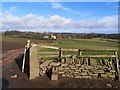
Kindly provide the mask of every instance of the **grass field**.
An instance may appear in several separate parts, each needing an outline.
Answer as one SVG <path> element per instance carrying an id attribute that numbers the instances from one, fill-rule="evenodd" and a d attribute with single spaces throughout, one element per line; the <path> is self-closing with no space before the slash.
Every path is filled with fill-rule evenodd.
<path id="1" fill-rule="evenodd" d="M 118 43 L 117 42 L 113 42 L 104 40 L 96 39 L 63 39 L 59 42 L 61 43 L 54 44 L 53 46 L 55 46 L 63 48 L 74 48 L 79 49 L 77 48 L 82 49 L 118 49 Z"/>
<path id="2" fill-rule="evenodd" d="M 58 43 L 55 43 L 51 45 L 54 46 L 63 48 L 74 49 L 113 49 L 118 50 L 118 41 L 116 40 L 100 39 L 60 39 L 62 40 Z M 104 54 L 108 55 L 112 55 L 115 53 L 111 52 L 99 52 L 95 51 L 97 52 L 83 52 L 83 55 L 106 55 Z M 42 48 L 41 47 L 40 52 L 58 52 L 58 50 L 52 49 Z M 64 51 L 63 54 L 65 55 L 69 55 L 69 54 L 73 55 L 77 55 L 79 53 L 75 51 Z M 44 59 L 48 60 L 51 58 L 46 59 L 48 58 L 44 58 Z"/>

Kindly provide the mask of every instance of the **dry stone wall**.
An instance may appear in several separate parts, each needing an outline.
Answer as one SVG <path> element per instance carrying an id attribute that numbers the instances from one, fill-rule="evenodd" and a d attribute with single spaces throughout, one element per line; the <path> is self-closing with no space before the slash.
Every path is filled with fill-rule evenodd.
<path id="1" fill-rule="evenodd" d="M 62 64 L 59 66 L 59 70 L 58 73 L 63 76 L 69 77 L 80 78 L 96 78 L 101 77 L 106 78 L 110 77 L 108 78 L 115 78 L 115 70 L 113 70 L 110 68 L 106 66 L 92 66 L 86 65 L 74 64 L 68 65 L 70 64 Z"/>
<path id="2" fill-rule="evenodd" d="M 75 64 L 62 63 L 58 62 L 53 65 L 50 63 L 54 63 L 53 62 L 52 60 L 52 62 L 48 61 L 44 61 L 46 62 L 43 62 L 43 64 L 47 62 L 47 63 L 50 62 L 49 64 L 46 65 L 48 66 L 42 67 L 40 69 L 40 75 L 46 75 L 44 74 L 55 67 L 56 68 L 57 68 L 54 74 L 54 71 L 51 72 L 51 80 L 58 80 L 55 78 L 58 78 L 58 76 L 68 77 L 81 78 L 98 78 L 100 77 L 105 78 L 109 78 L 114 79 L 115 77 L 115 68 L 113 68 L 103 65 L 93 65 L 81 64 L 83 65 L 79 64 L 77 64 L 73 63 Z M 58 64 L 57 65 L 57 66 L 54 65 Z"/>

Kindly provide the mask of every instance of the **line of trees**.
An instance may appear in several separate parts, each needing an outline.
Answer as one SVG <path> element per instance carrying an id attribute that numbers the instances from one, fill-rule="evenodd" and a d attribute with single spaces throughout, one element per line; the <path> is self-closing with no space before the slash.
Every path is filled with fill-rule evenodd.
<path id="1" fill-rule="evenodd" d="M 8 36 L 8 35 L 21 37 L 28 38 L 43 39 L 43 37 L 47 35 L 48 36 L 52 35 L 50 34 L 56 35 L 59 39 L 60 37 L 63 38 L 77 38 L 86 39 L 99 38 L 114 39 L 120 39 L 120 34 L 104 34 L 90 33 L 89 34 L 83 33 L 59 33 L 45 32 L 42 33 L 38 32 L 23 32 L 15 30 L 11 31 L 5 31 L 3 34 L 3 35 Z"/>

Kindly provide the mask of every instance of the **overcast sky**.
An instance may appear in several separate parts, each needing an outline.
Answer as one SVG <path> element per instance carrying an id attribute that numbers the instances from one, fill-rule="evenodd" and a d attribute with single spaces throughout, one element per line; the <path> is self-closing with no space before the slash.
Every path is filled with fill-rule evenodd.
<path id="1" fill-rule="evenodd" d="M 65 3 L 61 2 L 3 2 L 2 5 L 2 12 L 0 15 L 1 20 L 2 18 L 2 23 L 0 24 L 0 28 L 2 27 L 2 31 L 15 29 L 23 31 L 33 31 L 42 32 L 46 31 L 57 32 L 62 32 L 81 33 L 118 33 L 118 3 L 116 2 L 63 2 Z"/>

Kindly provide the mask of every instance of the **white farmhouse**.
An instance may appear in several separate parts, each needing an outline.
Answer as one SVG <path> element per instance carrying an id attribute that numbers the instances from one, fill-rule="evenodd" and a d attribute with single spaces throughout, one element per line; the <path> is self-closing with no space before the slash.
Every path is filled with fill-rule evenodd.
<path id="1" fill-rule="evenodd" d="M 50 37 L 48 36 L 43 36 L 44 39 L 48 39 Z"/>
<path id="2" fill-rule="evenodd" d="M 54 35 L 51 35 L 51 39 L 56 39 L 58 38 Z"/>

